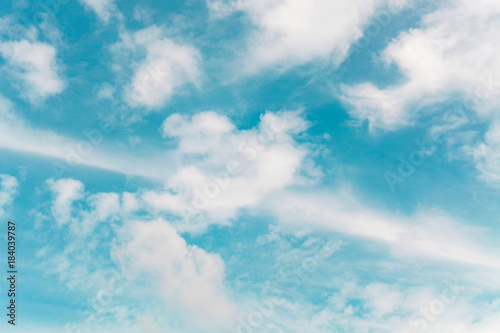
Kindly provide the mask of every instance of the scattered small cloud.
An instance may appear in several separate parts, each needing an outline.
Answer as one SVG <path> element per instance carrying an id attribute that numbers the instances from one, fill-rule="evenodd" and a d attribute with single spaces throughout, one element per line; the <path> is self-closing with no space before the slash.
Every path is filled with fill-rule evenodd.
<path id="1" fill-rule="evenodd" d="M 61 77 L 61 66 L 57 59 L 56 49 L 51 45 L 40 42 L 34 42 L 27 40 L 11 41 L 0 42 L 0 54 L 6 61 L 9 66 L 4 66 L 3 70 L 21 83 L 12 83 L 21 91 L 21 95 L 28 99 L 32 103 L 36 104 L 42 102 L 49 97 L 59 94 L 64 90 L 66 85 Z"/>

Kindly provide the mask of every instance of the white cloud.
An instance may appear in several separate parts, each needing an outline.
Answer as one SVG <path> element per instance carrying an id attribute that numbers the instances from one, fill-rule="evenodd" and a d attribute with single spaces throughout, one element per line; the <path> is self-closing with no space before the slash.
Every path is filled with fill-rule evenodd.
<path id="1" fill-rule="evenodd" d="M 210 218 L 203 218 L 204 224 L 214 221 L 225 223 L 227 219 L 235 216 L 241 208 L 256 206 L 266 194 L 282 189 L 299 181 L 303 163 L 308 151 L 296 143 L 293 136 L 307 129 L 308 125 L 297 112 L 267 113 L 261 117 L 261 121 L 258 127 L 246 130 L 237 130 L 230 120 L 213 112 L 204 112 L 189 118 L 175 114 L 166 119 L 163 125 L 164 135 L 178 139 L 178 147 L 174 154 L 177 170 L 167 181 L 165 192 L 147 192 L 143 198 L 148 204 L 159 210 L 169 210 L 182 214 L 183 207 L 188 207 L 194 215 L 208 214 Z"/>
<path id="2" fill-rule="evenodd" d="M 96 228 L 99 223 L 107 221 L 114 221 L 119 217 L 126 216 L 130 213 L 138 208 L 134 202 L 135 198 L 132 194 L 125 192 L 121 196 L 115 193 L 100 193 L 92 195 L 85 195 L 84 186 L 80 181 L 68 178 L 69 179 L 60 179 L 56 181 L 52 179 L 48 180 L 47 183 L 54 197 L 51 207 L 51 212 L 58 226 L 69 224 L 73 231 L 82 235 L 88 235 Z M 83 199 L 86 209 L 82 209 L 80 205 Z M 78 204 L 78 208 L 74 206 Z"/>
<path id="3" fill-rule="evenodd" d="M 245 70 L 251 73 L 270 67 L 285 68 L 306 63 L 313 60 L 327 60 L 338 65 L 343 61 L 351 44 L 361 37 L 365 27 L 376 10 L 384 5 L 392 11 L 396 11 L 404 5 L 407 1 L 363 0 L 346 1 L 342 0 L 312 0 L 308 1 L 294 0 L 273 1 L 257 0 L 237 0 L 232 1 L 216 0 L 207 0 L 209 7 L 214 16 L 223 16 L 235 11 L 243 11 L 247 13 L 257 28 L 256 32 L 249 38 L 245 63 Z"/>
<path id="4" fill-rule="evenodd" d="M 131 56 L 129 52 L 145 54 L 145 58 L 140 62 L 135 64 L 134 73 L 131 84 L 126 88 L 126 98 L 131 106 L 140 106 L 150 108 L 158 108 L 166 105 L 173 95 L 180 92 L 182 88 L 188 85 L 199 86 L 202 73 L 200 52 L 193 46 L 177 42 L 172 39 L 165 37 L 165 32 L 157 26 L 152 26 L 146 29 L 138 31 L 133 34 L 127 32 L 121 34 L 121 41 L 113 47 L 118 62 L 123 61 L 123 57 Z"/>
<path id="5" fill-rule="evenodd" d="M 150 222 L 131 222 L 122 231 L 118 245 L 113 249 L 113 257 L 123 266 L 125 270 L 144 281 L 144 275 L 158 277 L 157 286 L 166 303 L 184 311 L 190 319 L 195 321 L 196 325 L 205 329 L 223 328 L 227 329 L 234 325 L 236 314 L 236 307 L 228 298 L 224 284 L 224 263 L 219 255 L 208 253 L 195 245 L 188 245 L 184 239 L 178 235 L 176 229 L 162 219 L 158 219 Z"/>
<path id="6" fill-rule="evenodd" d="M 420 27 L 403 33 L 384 50 L 382 57 L 388 64 L 395 64 L 401 71 L 405 79 L 404 83 L 385 88 L 379 88 L 370 83 L 344 87 L 344 101 L 353 106 L 352 115 L 362 120 L 369 120 L 371 128 L 395 129 L 409 124 L 419 116 L 423 107 L 440 102 L 457 94 L 461 94 L 468 103 L 466 105 L 473 108 L 481 116 L 489 117 L 494 114 L 500 98 L 500 76 L 495 73 L 500 73 L 500 61 L 497 55 L 500 50 L 496 39 L 500 31 L 500 23 L 498 19 L 500 12 L 499 2 L 492 0 L 482 0 L 475 2 L 462 0 L 451 2 L 441 2 L 438 9 L 424 16 Z"/>
<path id="7" fill-rule="evenodd" d="M 218 145 L 221 141 L 223 135 L 235 130 L 235 127 L 227 117 L 218 114 L 214 112 L 205 112 L 194 115 L 191 119 L 187 119 L 179 114 L 174 114 L 168 117 L 162 125 L 163 133 L 165 137 L 179 138 L 179 150 L 185 153 L 206 153 L 207 151 L 217 149 Z"/>
<path id="8" fill-rule="evenodd" d="M 93 10 L 102 21 L 106 23 L 110 20 L 112 16 L 117 15 L 118 11 L 114 2 L 114 0 L 80 0 L 81 3 L 84 4 L 87 9 Z"/>
<path id="9" fill-rule="evenodd" d="M 50 179 L 46 182 L 54 197 L 51 206 L 51 213 L 59 227 L 68 224 L 72 232 L 83 237 L 90 234 L 98 227 L 100 223 L 116 221 L 129 218 L 137 211 L 142 208 L 135 194 L 126 192 L 119 194 L 102 192 L 104 193 L 90 194 L 85 192 L 84 185 L 80 181 L 69 178 L 56 180 Z"/>
<path id="10" fill-rule="evenodd" d="M 21 41 L 16 41 L 0 42 L 0 53 L 10 67 L 3 68 L 16 78 L 22 81 L 22 85 L 18 88 L 23 91 L 23 93 L 32 103 L 36 103 L 45 100 L 47 97 L 61 93 L 66 86 L 60 77 L 60 66 L 57 62 L 56 55 L 56 49 L 52 46 L 48 44 L 40 42 L 33 42 L 26 40 Z"/>
<path id="11" fill-rule="evenodd" d="M 18 192 L 18 182 L 16 178 L 12 176 L 4 174 L 0 174 L 0 217 L 4 217 L 5 213 L 5 209 L 9 207 L 12 204 L 14 199 Z"/>
<path id="12" fill-rule="evenodd" d="M 48 180 L 47 183 L 55 196 L 54 200 L 51 207 L 51 210 L 56 222 L 60 226 L 69 223 L 72 217 L 72 206 L 75 201 L 81 199 L 84 193 L 84 185 L 79 181 L 71 179 L 62 179 L 57 181 L 52 180 Z"/>

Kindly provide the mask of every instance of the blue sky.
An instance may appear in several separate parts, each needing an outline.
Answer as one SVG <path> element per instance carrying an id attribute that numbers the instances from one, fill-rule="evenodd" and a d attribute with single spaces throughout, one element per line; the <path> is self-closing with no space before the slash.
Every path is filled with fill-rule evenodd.
<path id="1" fill-rule="evenodd" d="M 422 0 L 279 0 L 196 0 L 167 2 L 111 0 L 3 1 L 0 11 L 0 218 L 17 221 L 19 280 L 17 328 L 1 322 L 2 332 L 252 333 L 283 332 L 497 332 L 500 328 L 500 249 L 498 244 L 500 203 L 500 124 L 497 108 L 500 97 L 499 24 L 500 6 L 495 0 L 426 1 Z M 0 298 L 7 304 L 6 283 L 1 283 Z"/>

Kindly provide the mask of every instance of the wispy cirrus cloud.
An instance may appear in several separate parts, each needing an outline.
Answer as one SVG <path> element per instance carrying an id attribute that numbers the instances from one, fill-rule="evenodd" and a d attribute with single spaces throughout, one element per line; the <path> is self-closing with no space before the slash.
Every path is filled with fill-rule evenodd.
<path id="1" fill-rule="evenodd" d="M 135 163 L 131 163 L 126 150 L 123 154 L 111 153 L 109 144 L 104 143 L 109 133 L 99 127 L 81 131 L 82 135 L 80 140 L 62 135 L 52 130 L 38 128 L 34 126 L 19 113 L 12 102 L 0 95 L 0 148 L 25 154 L 32 154 L 53 159 L 52 164 L 55 175 L 68 173 L 78 166 L 89 166 L 125 174 L 150 177 L 162 180 L 166 170 L 163 157 L 159 157 L 156 162 L 147 162 L 148 167 L 138 167 Z M 142 160 L 136 162 L 142 164 Z M 143 174 L 146 169 L 150 170 Z"/>
<path id="2" fill-rule="evenodd" d="M 391 252 L 396 258 L 425 258 L 429 260 L 435 260 L 495 269 L 500 269 L 500 261 L 498 257 L 499 248 L 493 246 L 485 247 L 481 245 L 488 237 L 486 231 L 460 221 L 444 211 L 430 208 L 423 208 L 411 215 L 400 215 L 375 209 L 363 203 L 349 190 L 342 190 L 337 192 L 312 192 L 305 194 L 284 191 L 274 196 L 273 200 L 267 202 L 269 211 L 282 223 L 302 224 L 306 226 L 337 232 L 354 237 L 368 239 L 388 245 Z M 490 239 L 489 244 L 494 244 Z"/>

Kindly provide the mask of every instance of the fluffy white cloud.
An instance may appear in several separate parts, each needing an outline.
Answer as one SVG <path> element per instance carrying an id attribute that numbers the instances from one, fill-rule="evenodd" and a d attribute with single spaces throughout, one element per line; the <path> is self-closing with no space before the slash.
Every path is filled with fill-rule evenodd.
<path id="1" fill-rule="evenodd" d="M 3 217 L 5 213 L 5 209 L 11 205 L 14 199 L 18 192 L 18 182 L 16 178 L 12 176 L 4 174 L 0 174 L 0 217 Z"/>
<path id="2" fill-rule="evenodd" d="M 500 61 L 497 56 L 500 50 L 496 38 L 500 32 L 500 23 L 498 19 L 500 12 L 499 2 L 492 0 L 482 0 L 475 2 L 461 0 L 452 2 L 445 1 L 440 3 L 440 7 L 422 18 L 421 27 L 403 33 L 384 50 L 382 57 L 387 63 L 396 65 L 405 77 L 404 83 L 381 89 L 370 83 L 344 87 L 344 100 L 353 106 L 352 115 L 360 119 L 369 121 L 372 128 L 394 129 L 408 124 L 417 118 L 423 107 L 437 103 L 460 93 L 467 102 L 465 107 L 471 107 L 481 116 L 490 116 L 494 114 L 500 98 L 500 76 L 495 73 L 500 73 Z"/>
<path id="3" fill-rule="evenodd" d="M 14 41 L 0 42 L 0 53 L 10 67 L 3 68 L 13 76 L 22 82 L 20 89 L 23 95 L 33 103 L 45 100 L 47 97 L 61 93 L 66 86 L 60 77 L 60 65 L 58 65 L 56 57 L 56 49 L 52 46 L 48 44 L 40 42 L 33 42 L 26 40 Z"/>
<path id="4" fill-rule="evenodd" d="M 198 50 L 193 46 L 179 43 L 167 37 L 162 29 L 156 26 L 152 26 L 146 29 L 131 34 L 127 32 L 121 34 L 121 41 L 113 47 L 119 61 L 123 61 L 124 54 L 135 53 L 145 53 L 145 58 L 140 62 L 135 64 L 134 73 L 131 84 L 126 88 L 126 96 L 130 106 L 141 106 L 149 108 L 158 108 L 164 106 L 174 94 L 179 92 L 181 88 L 190 84 L 196 86 L 200 85 L 201 75 L 201 56 Z"/>
<path id="5" fill-rule="evenodd" d="M 194 115 L 191 119 L 187 119 L 179 114 L 174 114 L 168 117 L 163 123 L 162 128 L 164 137 L 171 137 L 179 139 L 179 150 L 184 153 L 208 153 L 206 152 L 216 150 L 224 135 L 235 130 L 235 127 L 227 117 L 218 114 L 214 112 L 206 112 Z"/>
<path id="6" fill-rule="evenodd" d="M 131 222 L 122 231 L 118 245 L 113 249 L 113 256 L 131 275 L 136 276 L 143 282 L 145 275 L 157 277 L 158 288 L 166 303 L 182 310 L 199 326 L 209 330 L 218 328 L 227 329 L 233 326 L 236 315 L 235 305 L 228 298 L 224 284 L 224 263 L 219 255 L 208 253 L 195 245 L 188 245 L 185 241 L 170 224 L 161 219 L 148 222 Z"/>
<path id="7" fill-rule="evenodd" d="M 285 68 L 306 63 L 313 60 L 328 60 L 336 64 L 342 63 L 351 44 L 361 37 L 365 27 L 376 10 L 384 6 L 394 12 L 404 5 L 407 1 L 365 0 L 344 1 L 340 0 L 312 0 L 308 1 L 294 0 L 276 0 L 272 1 L 258 0 L 207 0 L 209 7 L 215 16 L 223 16 L 235 11 L 244 11 L 249 15 L 257 30 L 249 39 L 245 65 L 246 72 L 253 72 L 270 67 Z"/>
<path id="8" fill-rule="evenodd" d="M 147 192 L 143 198 L 148 204 L 159 210 L 170 210 L 179 214 L 186 209 L 194 215 L 207 214 L 212 218 L 203 220 L 205 224 L 213 220 L 223 224 L 228 218 L 234 217 L 241 208 L 255 206 L 266 195 L 298 182 L 307 150 L 296 143 L 293 136 L 307 129 L 308 125 L 298 112 L 267 113 L 261 117 L 261 121 L 258 127 L 246 130 L 237 130 L 227 117 L 211 112 L 204 112 L 190 118 L 175 114 L 166 119 L 163 125 L 164 136 L 172 137 L 178 141 L 178 147 L 174 154 L 178 170 L 168 179 L 164 192 Z"/>
<path id="9" fill-rule="evenodd" d="M 118 10 L 115 5 L 114 0 L 80 0 L 81 4 L 82 2 L 86 8 L 94 11 L 100 19 L 104 22 L 108 22 L 112 16 L 117 14 Z"/>

